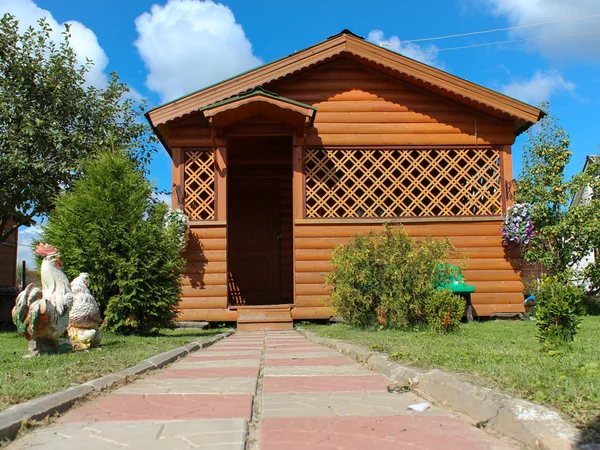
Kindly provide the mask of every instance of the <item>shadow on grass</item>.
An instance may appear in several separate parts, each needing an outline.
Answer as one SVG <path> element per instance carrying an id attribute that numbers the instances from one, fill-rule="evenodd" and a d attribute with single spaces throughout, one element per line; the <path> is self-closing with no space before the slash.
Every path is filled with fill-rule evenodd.
<path id="1" fill-rule="evenodd" d="M 580 445 L 587 444 L 600 444 L 600 411 L 597 416 L 585 426 L 580 430 L 582 431 L 581 435 Z"/>

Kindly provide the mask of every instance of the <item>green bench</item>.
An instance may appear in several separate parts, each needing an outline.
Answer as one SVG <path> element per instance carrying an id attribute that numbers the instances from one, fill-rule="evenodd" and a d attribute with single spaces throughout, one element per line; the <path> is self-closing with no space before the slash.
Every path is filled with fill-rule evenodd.
<path id="1" fill-rule="evenodd" d="M 470 293 L 471 294 L 475 292 L 475 286 L 466 284 L 464 277 L 461 270 L 458 266 L 451 264 L 445 264 L 443 267 L 440 263 L 437 268 L 441 271 L 445 268 L 449 271 L 451 276 L 450 280 L 445 280 L 436 284 L 438 290 L 447 289 L 454 293 L 462 296 L 466 302 L 466 307 L 467 319 L 470 323 L 473 319 L 473 311 Z M 442 278 L 441 274 L 439 278 Z"/>

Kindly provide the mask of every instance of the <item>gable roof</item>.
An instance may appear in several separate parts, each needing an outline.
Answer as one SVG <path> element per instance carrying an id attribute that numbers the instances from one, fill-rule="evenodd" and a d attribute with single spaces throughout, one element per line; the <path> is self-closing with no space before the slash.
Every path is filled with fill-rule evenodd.
<path id="1" fill-rule="evenodd" d="M 574 207 L 578 206 L 582 199 L 584 192 L 585 188 L 580 188 L 575 194 L 571 202 L 570 207 Z M 587 155 L 585 161 L 584 166 L 581 172 L 585 172 L 590 164 L 599 160 L 600 155 Z"/>
<path id="2" fill-rule="evenodd" d="M 283 58 L 259 67 L 167 103 L 148 112 L 146 116 L 153 128 L 239 94 L 250 89 L 280 80 L 337 57 L 349 57 L 382 70 L 421 87 L 497 117 L 514 120 L 516 134 L 523 131 L 545 115 L 543 111 L 530 105 L 409 58 L 400 54 L 368 42 L 346 29 L 324 41 Z"/>

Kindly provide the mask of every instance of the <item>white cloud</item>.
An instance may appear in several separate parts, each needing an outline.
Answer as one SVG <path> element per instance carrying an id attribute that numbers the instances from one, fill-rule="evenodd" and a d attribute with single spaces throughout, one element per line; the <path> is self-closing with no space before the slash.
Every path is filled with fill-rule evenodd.
<path id="1" fill-rule="evenodd" d="M 20 265 L 23 260 L 25 260 L 28 267 L 32 268 L 35 266 L 34 262 L 35 258 L 33 250 L 31 248 L 31 244 L 33 240 L 39 239 L 39 234 L 41 230 L 41 225 L 37 225 L 33 226 L 20 228 L 18 234 L 17 260 Z"/>
<path id="2" fill-rule="evenodd" d="M 185 0 L 170 0 L 165 6 L 153 5 L 150 12 L 143 13 L 135 21 L 138 36 L 135 45 L 149 72 L 146 81 L 148 88 L 158 93 L 163 101 L 168 101 L 240 73 L 261 64 L 261 60 L 253 54 L 252 46 L 246 37 L 242 27 L 237 23 L 231 10 L 222 4 L 211 1 Z"/>
<path id="3" fill-rule="evenodd" d="M 582 58 L 600 60 L 600 34 L 573 36 L 561 36 L 559 35 L 597 32 L 600 28 L 600 17 L 579 20 L 567 21 L 510 31 L 511 38 L 532 38 L 544 36 L 558 36 L 554 38 L 530 41 L 527 45 L 540 51 L 545 55 L 554 59 Z M 492 8 L 492 12 L 496 15 L 505 17 L 511 26 L 516 26 L 599 14 L 600 10 L 598 0 L 485 0 L 486 4 Z"/>
<path id="4" fill-rule="evenodd" d="M 440 68 L 444 65 L 437 59 L 438 55 L 438 49 L 435 45 L 431 44 L 425 47 L 412 43 L 404 43 L 396 36 L 392 36 L 386 40 L 383 30 L 371 30 L 368 35 L 368 41 L 392 50 L 403 55 L 429 65 L 435 66 Z"/>
<path id="5" fill-rule="evenodd" d="M 70 31 L 71 35 L 71 45 L 76 54 L 78 63 L 82 66 L 86 61 L 87 57 L 95 63 L 90 69 L 86 76 L 86 82 L 94 86 L 103 87 L 107 84 L 107 76 L 105 70 L 108 63 L 108 57 L 100 45 L 94 32 L 79 22 L 75 21 L 70 21 L 60 24 L 55 20 L 50 12 L 37 6 L 32 0 L 0 0 L 0 14 L 9 13 L 16 17 L 19 21 L 19 26 L 21 33 L 29 26 L 37 27 L 37 23 L 40 18 L 45 18 L 52 29 L 52 39 L 58 42 L 62 40 L 61 34 L 64 30 L 64 25 L 68 23 L 71 27 Z"/>
<path id="6" fill-rule="evenodd" d="M 543 101 L 549 100 L 554 93 L 561 92 L 568 92 L 573 94 L 576 87 L 574 83 L 565 80 L 561 74 L 554 70 L 545 71 L 537 70 L 530 79 L 515 80 L 510 83 L 503 86 L 501 91 L 505 94 L 530 104 L 537 105 Z"/>

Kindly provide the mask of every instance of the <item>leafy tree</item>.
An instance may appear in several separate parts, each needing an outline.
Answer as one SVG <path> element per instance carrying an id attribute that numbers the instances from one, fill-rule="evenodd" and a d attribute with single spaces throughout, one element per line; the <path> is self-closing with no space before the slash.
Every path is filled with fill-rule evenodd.
<path id="1" fill-rule="evenodd" d="M 85 176 L 75 181 L 71 190 L 60 195 L 56 201 L 56 205 L 43 229 L 41 238 L 60 250 L 65 272 L 70 279 L 82 272 L 89 272 L 93 292 L 105 316 L 104 328 L 122 333 L 154 334 L 161 328 L 170 326 L 175 318 L 180 290 L 179 279 L 184 269 L 184 262 L 180 255 L 182 242 L 177 223 L 165 228 L 164 219 L 169 207 L 152 199 L 153 187 L 146 179 L 143 172 L 135 167 L 123 151 L 106 151 L 84 164 Z"/>
<path id="2" fill-rule="evenodd" d="M 564 172 L 572 154 L 569 149 L 570 141 L 567 132 L 559 126 L 556 118 L 549 113 L 540 123 L 539 129 L 530 129 L 524 149 L 524 162 L 523 169 L 518 179 L 518 189 L 515 200 L 519 203 L 529 203 L 533 205 L 531 213 L 536 235 L 522 248 L 523 256 L 529 263 L 541 263 L 557 279 L 565 283 L 578 276 L 576 272 L 581 261 L 589 252 L 600 247 L 600 198 L 593 196 L 575 207 L 569 207 L 572 196 L 578 191 L 588 185 L 596 192 L 600 192 L 600 165 L 596 162 L 590 164 L 587 171 L 567 180 Z M 600 268 L 593 265 L 588 267 L 582 277 L 591 277 L 597 285 L 600 280 Z M 549 104 L 543 104 L 542 108 L 547 109 Z"/>
<path id="3" fill-rule="evenodd" d="M 69 42 L 70 37 L 68 25 L 62 34 L 62 40 L 58 44 L 52 39 L 50 26 L 42 18 L 37 29 L 31 27 L 21 34 L 18 29 L 18 20 L 6 13 L 0 20 L 0 242 L 4 242 L 21 225 L 31 223 L 35 217 L 46 215 L 52 208 L 57 194 L 68 188 L 81 173 L 83 160 L 110 146 L 129 149 L 128 155 L 142 167 L 148 163 L 154 150 L 154 138 L 147 125 L 140 118 L 145 102 L 137 106 L 127 95 L 129 89 L 113 72 L 106 88 L 86 86 L 85 76 L 93 63 L 89 59 L 83 67 L 77 63 L 76 56 Z"/>

